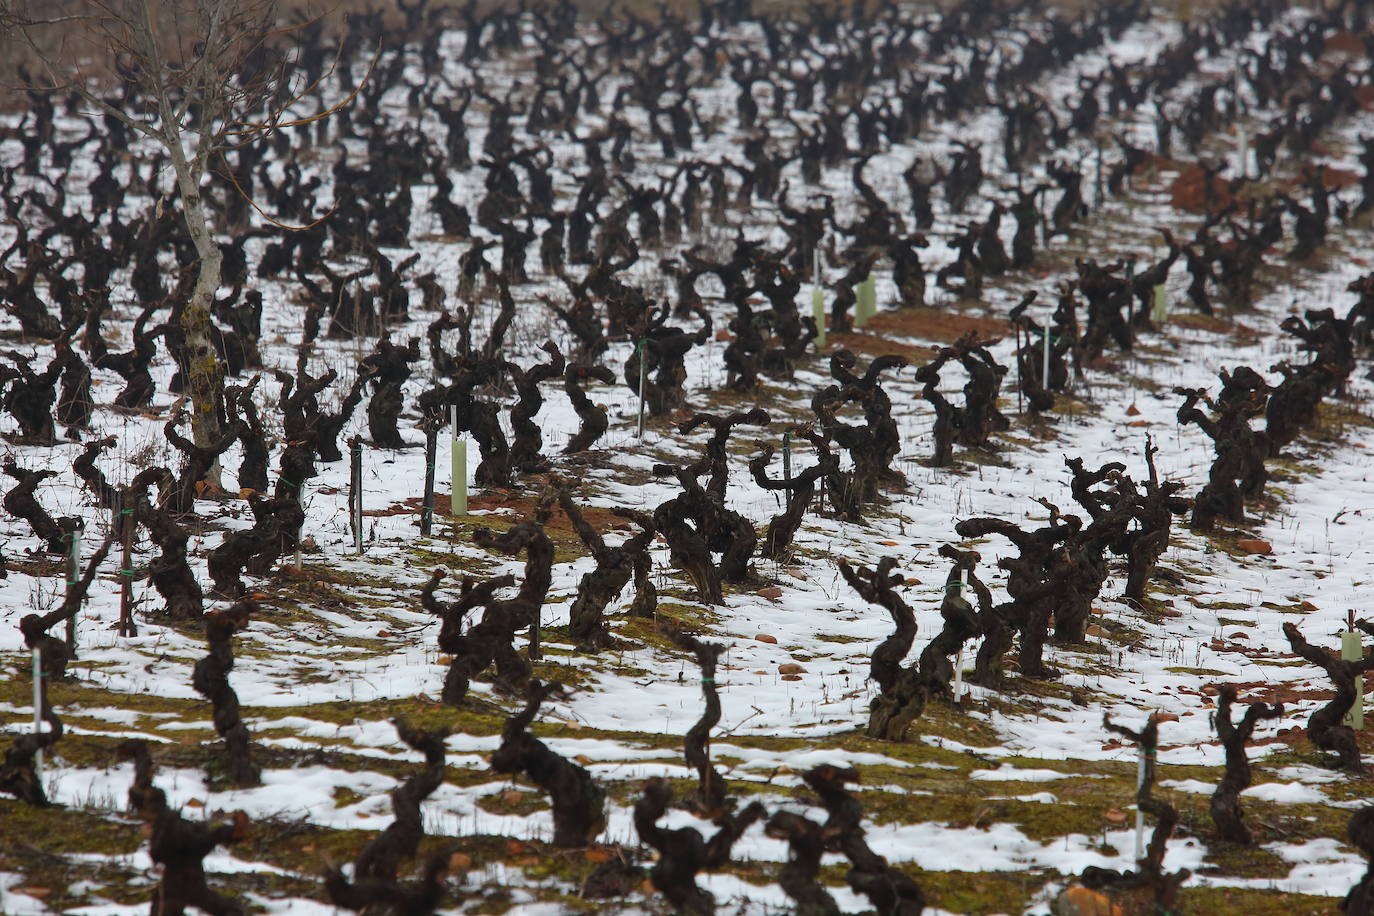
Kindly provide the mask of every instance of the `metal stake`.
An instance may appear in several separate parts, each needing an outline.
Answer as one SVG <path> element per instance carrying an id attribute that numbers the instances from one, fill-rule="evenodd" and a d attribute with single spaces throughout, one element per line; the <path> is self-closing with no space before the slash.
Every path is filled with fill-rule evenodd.
<path id="1" fill-rule="evenodd" d="M 42 704 L 43 691 L 41 657 L 41 650 L 36 647 L 32 649 L 33 681 L 34 733 L 39 736 L 43 731 Z M 40 787 L 42 782 L 42 753 L 41 749 L 36 752 L 34 759 L 34 770 L 36 778 Z"/>
<path id="2" fill-rule="evenodd" d="M 80 579 L 80 566 L 81 532 L 85 523 L 79 519 L 74 519 L 73 523 L 64 536 L 68 540 L 67 575 L 67 595 L 70 599 Z M 77 646 L 77 614 L 73 614 L 66 620 L 66 641 L 69 648 L 74 650 Z"/>
<path id="3" fill-rule="evenodd" d="M 961 642 L 956 656 L 953 693 L 955 705 L 959 705 L 963 694 L 963 669 L 964 647 Z M 967 602 L 968 576 L 968 567 L 961 567 L 960 574 L 959 597 Z"/>
<path id="4" fill-rule="evenodd" d="M 1047 393 L 1050 389 L 1050 355 L 1051 351 L 1050 330 L 1047 322 L 1043 332 L 1043 343 L 1042 386 Z"/>
<path id="5" fill-rule="evenodd" d="M 351 519 L 353 523 L 354 546 L 356 555 L 361 556 L 363 552 L 363 511 L 362 488 L 362 447 L 360 437 L 355 435 L 350 441 L 351 453 L 350 495 Z"/>

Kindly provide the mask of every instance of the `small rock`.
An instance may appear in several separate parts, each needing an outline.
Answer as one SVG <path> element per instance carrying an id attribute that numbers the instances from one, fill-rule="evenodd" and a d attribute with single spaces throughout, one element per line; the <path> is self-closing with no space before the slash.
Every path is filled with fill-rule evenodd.
<path id="1" fill-rule="evenodd" d="M 1141 412 L 1136 405 L 1132 403 L 1125 412 L 1127 416 L 1139 416 Z"/>
<path id="2" fill-rule="evenodd" d="M 1161 616 L 1171 618 L 1178 618 L 1183 616 L 1182 612 L 1170 607 L 1164 606 L 1166 607 L 1160 607 L 1158 612 Z"/>
<path id="3" fill-rule="evenodd" d="M 1104 819 L 1113 824 L 1120 825 L 1127 823 L 1128 816 L 1125 812 L 1115 808 L 1109 808 L 1104 814 Z"/>
<path id="4" fill-rule="evenodd" d="M 801 675 L 791 674 L 783 675 L 781 679 L 784 681 L 801 681 L 802 679 Z"/>
<path id="5" fill-rule="evenodd" d="M 776 586 L 767 586 L 756 591 L 758 595 L 765 598 L 775 600 L 781 597 L 783 593 L 781 588 Z"/>
<path id="6" fill-rule="evenodd" d="M 806 670 L 802 665 L 794 663 L 786 663 L 778 665 L 778 673 L 784 675 L 798 675 L 806 672 Z"/>
<path id="7" fill-rule="evenodd" d="M 1242 539 L 1237 541 L 1237 546 L 1243 551 L 1248 554 L 1257 555 L 1271 554 L 1273 550 L 1272 545 L 1267 541 L 1256 539 Z"/>
<path id="8" fill-rule="evenodd" d="M 777 638 L 769 634 L 760 633 L 755 636 L 755 640 L 761 642 L 771 644 L 777 644 Z"/>
<path id="9" fill-rule="evenodd" d="M 1085 631 L 1086 635 L 1094 637 L 1101 637 L 1105 635 L 1105 631 L 1101 626 L 1094 624 L 1087 626 Z"/>
<path id="10" fill-rule="evenodd" d="M 788 575 L 800 581 L 808 581 L 807 576 L 802 571 L 795 569 L 788 569 L 786 571 Z"/>

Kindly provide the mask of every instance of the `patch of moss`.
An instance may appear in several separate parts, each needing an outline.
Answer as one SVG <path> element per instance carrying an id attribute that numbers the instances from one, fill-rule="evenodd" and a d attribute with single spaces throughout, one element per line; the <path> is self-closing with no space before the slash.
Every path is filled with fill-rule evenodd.
<path id="1" fill-rule="evenodd" d="M 385 699 L 366 701 L 334 701 L 294 707 L 244 707 L 244 716 L 286 717 L 295 716 L 341 725 L 351 725 L 358 721 L 388 721 L 399 717 L 404 718 L 413 726 L 423 728 L 449 727 L 451 731 L 477 735 L 499 735 L 505 712 L 480 698 L 470 696 L 461 707 L 452 707 L 421 698 Z"/>
<path id="2" fill-rule="evenodd" d="M 1192 675 L 1200 677 L 1230 677 L 1231 673 L 1208 668 L 1181 666 L 1168 666 L 1164 670 L 1171 673 Z"/>
<path id="3" fill-rule="evenodd" d="M 1292 868 L 1291 864 L 1272 851 L 1253 846 L 1247 847 L 1229 843 L 1213 842 L 1208 848 L 1204 873 L 1212 872 L 1229 876 L 1253 878 L 1258 877 L 1282 878 L 1287 876 Z"/>
<path id="4" fill-rule="evenodd" d="M 105 814 L 74 807 L 59 807 L 37 808 L 4 796 L 0 801 L 0 844 L 38 843 L 45 854 L 91 854 L 120 855 L 135 852 L 143 840 L 136 825 L 112 818 Z"/>
<path id="5" fill-rule="evenodd" d="M 1279 892 L 1259 889 L 1212 887 L 1183 888 L 1180 894 L 1180 912 L 1193 913 L 1206 913 L 1210 916 L 1326 916 L 1333 912 L 1334 904 L 1333 898 Z"/>
<path id="6" fill-rule="evenodd" d="M 818 633 L 814 637 L 820 641 L 841 644 L 867 643 L 873 640 L 860 637 L 850 636 L 839 634 Z"/>
<path id="7" fill-rule="evenodd" d="M 341 808 L 356 804 L 364 800 L 364 796 L 345 786 L 336 786 L 333 791 L 332 796 L 335 808 Z"/>
<path id="8" fill-rule="evenodd" d="M 1003 872 L 935 872 L 925 871 L 914 875 L 926 895 L 928 905 L 950 912 L 978 916 L 985 914 L 1022 912 L 1048 879 L 1047 875 L 1033 871 Z"/>

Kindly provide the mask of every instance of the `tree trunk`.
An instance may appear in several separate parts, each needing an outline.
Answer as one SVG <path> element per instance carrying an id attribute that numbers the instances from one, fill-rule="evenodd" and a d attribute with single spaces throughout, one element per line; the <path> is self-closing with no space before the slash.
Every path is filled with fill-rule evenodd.
<path id="1" fill-rule="evenodd" d="M 200 258 L 198 275 L 191 297 L 181 314 L 180 325 L 186 348 L 186 364 L 183 368 L 192 405 L 193 440 L 198 447 L 207 447 L 221 436 L 225 372 L 212 339 L 211 307 L 221 281 L 221 255 L 209 227 L 199 185 L 199 179 L 178 143 L 168 144 L 177 179 L 184 216 L 190 237 Z M 208 484 L 219 486 L 220 468 L 218 460 L 205 477 Z"/>

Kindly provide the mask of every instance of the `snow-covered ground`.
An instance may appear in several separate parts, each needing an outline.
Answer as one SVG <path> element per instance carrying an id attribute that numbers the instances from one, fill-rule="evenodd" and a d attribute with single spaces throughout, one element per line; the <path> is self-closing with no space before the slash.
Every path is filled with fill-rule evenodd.
<path id="1" fill-rule="evenodd" d="M 1287 271 L 1250 312 L 1211 331 L 1169 323 L 1129 357 L 1118 354 L 1042 426 L 1020 417 L 995 456 L 963 457 L 954 469 L 927 468 L 932 414 L 908 368 L 888 377 L 908 481 L 864 526 L 812 514 L 799 532 L 794 566 L 757 561 L 757 573 L 782 589 L 778 598 L 737 590 L 709 614 L 693 602 L 660 543 L 654 571 L 665 598 L 699 616 L 709 637 L 727 645 L 717 677 L 725 711 L 711 752 L 765 804 L 824 816 L 801 792 L 798 774 L 819 763 L 851 764 L 864 773 L 873 848 L 914 873 L 1035 872 L 1041 892 L 1025 905 L 1039 914 L 1059 882 L 1089 865 L 1130 868 L 1135 840 L 1130 826 L 1063 834 L 1046 843 L 1012 823 L 955 824 L 919 816 L 922 781 L 953 765 L 995 802 L 1009 781 L 1009 799 L 1050 806 L 1071 803 L 1060 787 L 1132 771 L 1135 752 L 1105 739 L 1103 713 L 1136 727 L 1155 709 L 1179 716 L 1161 728 L 1160 787 L 1175 800 L 1211 791 L 1215 779 L 1173 778 L 1171 768 L 1220 766 L 1206 684 L 1244 683 L 1244 700 L 1286 687 L 1300 698 L 1256 731 L 1258 741 L 1304 723 L 1328 686 L 1313 668 L 1293 662 L 1279 627 L 1293 619 L 1311 641 L 1332 646 L 1374 569 L 1374 421 L 1363 415 L 1370 387 L 1360 373 L 1319 433 L 1290 447 L 1265 503 L 1242 535 L 1271 542 L 1272 555 L 1236 555 L 1178 525 L 1162 564 L 1185 581 L 1168 596 L 1178 617 L 1148 617 L 1117 599 L 1125 574 L 1109 579 L 1096 611 L 1122 627 L 1103 629 L 1086 651 L 1051 646 L 1048 663 L 1065 671 L 1056 689 L 1031 694 L 1014 675 L 1002 692 L 970 685 L 970 703 L 940 721 L 916 746 L 965 756 L 958 766 L 859 741 L 872 695 L 867 658 L 892 625 L 840 580 L 834 559 L 868 565 L 895 555 L 920 625 L 916 652 L 937 629 L 946 564 L 935 552 L 969 516 L 1043 520 L 1037 496 L 1070 507 L 1065 455 L 1093 464 L 1121 460 L 1142 477 L 1144 433 L 1154 436 L 1160 472 L 1197 492 L 1213 456 L 1210 439 L 1176 423 L 1174 386 L 1215 388 L 1217 369 L 1248 364 L 1262 370 L 1295 351 L 1277 323 L 1302 308 L 1353 304 L 1344 289 L 1374 257 L 1366 229 L 1336 229 L 1320 262 Z M 389 793 L 420 756 L 404 748 L 382 711 L 442 690 L 433 621 L 417 603 L 438 554 L 483 559 L 483 573 L 520 572 L 522 563 L 487 554 L 469 542 L 469 526 L 437 520 L 433 539 L 419 538 L 417 511 L 368 515 L 366 554 L 352 557 L 346 506 L 348 466 L 324 463 L 307 490 L 307 566 L 381 580 L 374 586 L 337 586 L 351 597 L 344 607 L 305 606 L 288 616 L 267 605 L 241 636 L 232 682 L 260 745 L 302 755 L 330 749 L 387 771 L 319 763 L 265 768 L 258 789 L 210 788 L 198 768 L 167 765 L 157 777 L 172 804 L 213 812 L 244 811 L 254 822 L 304 822 L 324 828 L 378 830 L 391 821 Z M 213 741 L 209 707 L 191 688 L 190 670 L 205 648 L 195 631 L 158 622 L 158 595 L 140 581 L 140 635 L 117 636 L 118 588 L 112 571 L 100 578 L 81 617 L 77 684 L 58 714 L 76 719 L 64 743 L 136 735 L 160 742 Z M 693 665 L 680 654 L 631 643 L 594 658 L 552 642 L 550 663 L 578 670 L 581 688 L 540 715 L 564 726 L 547 743 L 611 785 L 634 785 L 651 776 L 689 777 L 678 748 L 653 745 L 644 736 L 682 735 L 702 713 Z M 634 436 L 635 397 L 622 385 L 595 390 L 613 422 L 592 460 L 569 469 L 579 504 L 653 509 L 676 490 L 648 476 L 654 462 L 696 456 L 703 440 L 652 421 L 641 440 Z M 482 802 L 513 787 L 485 763 L 499 742 L 491 726 L 467 734 L 455 714 L 448 763 L 471 777 L 441 786 L 424 805 L 430 833 L 543 841 L 552 836 L 549 811 L 499 812 Z M 1170 841 L 1167 866 L 1195 870 L 1189 884 L 1340 897 L 1365 869 L 1342 835 L 1263 844 L 1291 870 L 1262 878 L 1207 872 L 1208 838 L 1205 824 Z M 1168 207 L 1167 174 L 1103 205 L 1070 241 L 1055 243 L 1052 263 L 1068 265 L 1075 254 L 1151 260 L 1159 250 L 1152 226 L 1188 227 L 1196 219 Z M 1252 748 L 1261 770 L 1246 799 L 1281 805 L 1355 806 L 1351 779 L 1331 776 L 1304 745 L 1273 741 Z M 159 397 L 147 416 L 98 411 L 92 435 L 117 434 L 120 447 L 102 463 L 114 483 L 171 457 L 160 438 L 170 366 L 158 367 Z M 62 576 L 31 564 L 0 582 L 0 649 L 7 678 L 28 688 L 19 617 L 59 602 Z M 55 802 L 117 817 L 132 778 L 132 765 L 67 762 L 60 743 L 44 774 Z M 5 447 L 21 465 L 60 471 L 39 493 L 50 513 L 87 518 L 86 555 L 108 524 L 69 469 L 80 443 Z M 990 112 L 935 125 L 914 145 L 872 159 L 866 175 L 879 191 L 905 201 L 901 173 L 915 156 L 946 156 L 954 139 L 980 139 L 996 150 L 1000 116 Z M 385 511 L 419 497 L 425 459 L 412 407 L 401 424 L 413 448 L 365 452 L 363 502 Z M 1075 60 L 1039 89 L 1063 98 L 1108 61 L 1144 61 L 1179 35 L 1176 23 L 1152 21 Z M 284 284 L 265 282 L 264 353 L 268 366 L 293 366 L 301 314 Z M 561 884 L 492 862 L 461 879 L 466 890 L 507 885 L 520 916 L 564 911 L 539 892 Z M 937 303 L 977 315 L 1002 316 L 1026 288 L 1039 289 L 1042 315 L 1064 271 L 991 282 L 982 303 Z M 801 413 L 828 376 L 819 357 L 758 395 L 776 419 Z M 535 303 L 542 292 L 560 292 L 536 273 L 533 253 L 513 350 L 526 361 L 539 341 L 563 333 Z M 788 904 L 780 888 L 721 873 L 701 883 L 741 912 L 776 912 Z M 425 239 L 427 187 L 415 188 L 417 274 L 432 270 L 452 290 L 460 246 Z M 724 378 L 718 342 L 692 351 L 687 368 L 691 403 L 707 408 Z M 781 508 L 737 460 L 730 476 L 730 506 L 760 525 Z M 565 626 L 571 597 L 592 560 L 559 557 L 543 625 Z M 577 428 L 562 388 L 549 384 L 539 422 L 550 454 Z M 41 898 L 14 891 L 27 880 L 0 856 L 0 912 L 49 913 Z M 1325 137 L 1323 161 L 1355 171 L 1361 120 Z M 788 846 L 755 828 L 736 845 L 737 861 L 785 862 Z M 631 797 L 612 800 L 604 842 L 636 846 Z M 6 557 L 25 561 L 42 547 L 21 521 L 0 519 Z M 211 874 L 283 871 L 228 848 L 205 861 Z M 953 256 L 943 243 L 966 219 L 940 210 L 926 258 L 932 271 Z M 252 898 L 267 913 L 325 913 L 331 909 L 295 893 Z M 337 368 L 348 385 L 363 344 L 333 343 L 311 365 Z M 198 502 L 218 530 L 252 521 L 241 500 Z M 703 115 L 733 112 L 735 85 L 726 80 L 698 92 Z M 847 167 L 824 175 L 845 223 L 856 216 Z M 752 234 L 782 244 L 773 215 L 765 208 L 732 216 Z M 10 733 L 25 728 L 33 713 L 18 690 L 0 708 Z M 980 544 L 982 574 L 1000 594 L 1001 540 Z M 143 849 L 84 860 L 152 874 Z M 880 817 L 884 794 L 900 795 L 917 815 L 907 823 Z M 735 442 L 778 444 L 782 421 L 736 434 Z M 416 305 L 392 339 L 421 334 L 432 317 Z M 288 575 L 255 583 L 263 593 L 301 600 Z M 554 144 L 565 192 L 580 148 Z M 221 535 L 210 529 L 191 540 L 198 571 Z M 1153 131 L 1143 111 L 1115 126 L 1141 138 Z M 719 133 L 697 155 L 729 157 L 733 138 Z M 145 910 L 104 900 L 73 912 L 112 914 Z M 96 401 L 109 402 L 118 377 L 97 371 Z M 482 65 L 488 81 L 511 77 L 515 61 Z M 482 174 L 475 170 L 454 181 L 475 202 Z M 642 140 L 634 148 L 647 173 L 663 165 Z M 432 381 L 423 361 L 406 390 L 412 398 Z M 1179 265 L 1169 283 L 1170 300 L 1180 303 L 1187 279 Z M 832 888 L 843 910 L 864 910 L 864 898 Z M 604 362 L 619 372 L 630 345 L 615 343 Z M 1095 145 L 1086 138 L 1058 154 L 1085 160 Z M 630 274 L 652 285 L 656 269 L 649 258 Z M 880 272 L 879 303 L 890 304 L 896 287 Z M 1010 337 L 992 348 L 1002 363 L 1014 364 Z M 779 664 L 802 663 L 801 680 L 782 680 Z M 3 141 L 0 165 L 18 161 L 18 143 Z M 44 366 L 51 347 L 18 344 Z M 1213 74 L 1232 65 L 1231 51 L 1207 61 Z M 687 812 L 672 811 L 667 827 L 697 823 Z M 443 435 L 436 464 L 448 469 L 450 441 Z M 387 97 L 395 112 L 405 113 L 403 88 Z M 806 740 L 770 750 L 766 737 Z M 1006 387 L 1002 409 L 1015 412 L 1014 388 Z M 943 381 L 954 392 L 964 381 L 951 370 Z M 478 682 L 473 695 L 504 703 Z M 107 323 L 127 335 L 127 315 Z M 264 378 L 267 409 L 277 384 Z M 0 225 L 0 248 L 14 236 Z"/>

